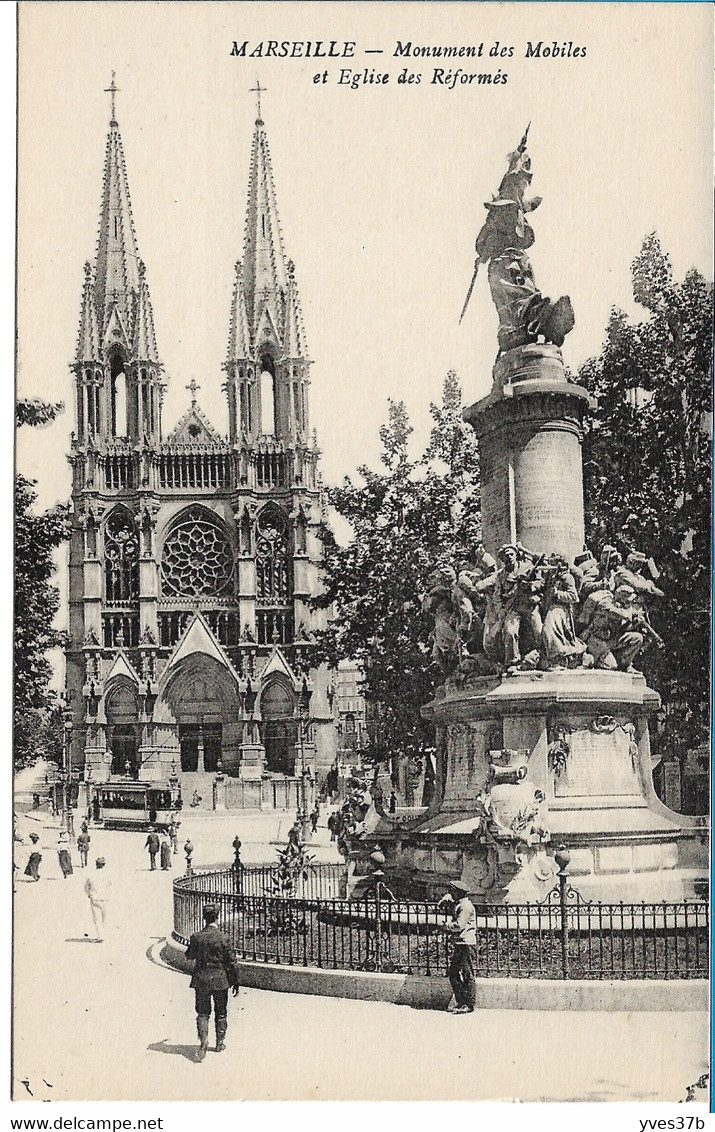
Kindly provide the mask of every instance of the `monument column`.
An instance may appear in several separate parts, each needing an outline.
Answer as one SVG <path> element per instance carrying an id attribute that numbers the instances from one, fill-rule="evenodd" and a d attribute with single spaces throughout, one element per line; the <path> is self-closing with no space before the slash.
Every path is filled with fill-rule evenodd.
<path id="1" fill-rule="evenodd" d="M 464 410 L 464 418 L 474 427 L 480 442 L 482 486 L 482 528 L 485 547 L 493 555 L 501 545 L 519 542 L 538 555 L 560 553 L 571 561 L 583 550 L 584 532 L 582 460 L 581 450 L 583 419 L 591 401 L 585 389 L 566 380 L 560 349 L 552 344 L 530 344 L 511 349 L 499 357 L 494 367 L 494 389 L 487 397 Z"/>

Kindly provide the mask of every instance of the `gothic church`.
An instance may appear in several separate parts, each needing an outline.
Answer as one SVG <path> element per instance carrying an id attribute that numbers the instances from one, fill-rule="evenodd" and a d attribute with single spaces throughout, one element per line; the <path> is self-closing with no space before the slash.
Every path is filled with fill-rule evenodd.
<path id="1" fill-rule="evenodd" d="M 243 255 L 235 269 L 223 387 L 228 401 L 229 436 L 220 436 L 200 409 L 192 381 L 190 407 L 166 437 L 162 428 L 162 401 L 166 384 L 155 335 L 149 287 L 134 228 L 123 145 L 116 117 L 113 79 L 96 257 L 86 265 L 74 372 L 76 392 L 76 427 L 71 449 L 73 522 L 69 556 L 70 643 L 67 652 L 67 695 L 72 713 L 71 766 L 97 782 L 124 775 L 162 783 L 170 776 L 220 772 L 242 779 L 255 793 L 266 780 L 299 775 L 302 763 L 321 780 L 336 758 L 332 673 L 311 667 L 311 634 L 324 623 L 309 604 L 319 585 L 321 546 L 316 532 L 324 513 L 316 440 L 309 427 L 309 361 L 294 265 L 284 254 L 267 137 L 259 102 L 251 153 Z M 299 734 L 298 701 L 311 690 L 309 723 Z"/>

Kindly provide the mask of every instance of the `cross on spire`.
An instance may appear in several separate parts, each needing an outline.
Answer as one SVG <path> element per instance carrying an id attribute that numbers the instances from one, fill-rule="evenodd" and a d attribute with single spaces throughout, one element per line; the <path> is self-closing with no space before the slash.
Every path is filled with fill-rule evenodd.
<path id="1" fill-rule="evenodd" d="M 185 388 L 191 392 L 192 398 L 192 407 L 197 404 L 196 395 L 196 391 L 202 387 L 197 384 L 193 377 L 192 380 Z"/>
<path id="2" fill-rule="evenodd" d="M 265 92 L 267 88 L 261 87 L 260 82 L 257 77 L 256 88 L 250 88 L 250 93 L 257 93 L 257 121 L 261 122 L 261 104 L 260 99 L 261 93 Z"/>
<path id="3" fill-rule="evenodd" d="M 121 89 L 117 87 L 115 82 L 116 74 L 114 70 L 111 71 L 112 80 L 109 87 L 105 88 L 105 92 L 110 94 L 111 98 L 110 107 L 110 124 L 116 124 L 116 93 Z"/>

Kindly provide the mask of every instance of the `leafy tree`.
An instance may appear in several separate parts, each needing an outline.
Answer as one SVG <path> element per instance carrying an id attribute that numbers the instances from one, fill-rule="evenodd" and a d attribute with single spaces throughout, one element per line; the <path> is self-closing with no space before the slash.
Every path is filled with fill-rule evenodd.
<path id="1" fill-rule="evenodd" d="M 667 644 L 663 652 L 650 648 L 640 658 L 649 681 L 662 695 L 666 709 L 664 745 L 682 751 L 708 739 L 709 716 L 712 376 L 712 325 L 713 289 L 696 270 L 689 271 L 681 283 L 674 279 L 670 261 L 654 233 L 648 236 L 632 265 L 633 297 L 647 311 L 647 318 L 633 324 L 621 310 L 612 310 L 602 353 L 582 366 L 578 379 L 595 397 L 598 403 L 585 437 L 584 450 L 587 537 L 593 549 L 608 541 L 624 552 L 638 549 L 654 559 L 663 575 L 659 585 L 666 597 L 650 603 L 651 622 Z"/>
<path id="2" fill-rule="evenodd" d="M 50 756 L 57 756 L 59 730 L 62 724 L 56 695 L 49 685 L 52 671 L 46 652 L 63 644 L 65 636 L 52 625 L 59 606 L 59 591 L 52 581 L 55 571 L 53 552 L 69 535 L 67 506 L 59 505 L 38 515 L 32 510 L 36 500 L 35 482 L 18 473 L 15 480 L 15 605 L 14 628 L 14 761 L 18 762 L 44 748 Z M 17 425 L 37 427 L 50 423 L 64 407 L 37 400 L 20 400 L 17 407 Z"/>
<path id="3" fill-rule="evenodd" d="M 479 492 L 479 465 L 475 434 L 462 418 L 462 394 L 455 374 L 451 371 L 444 380 L 442 404 L 429 406 L 434 426 L 424 454 L 416 458 L 410 454 L 411 426 L 403 403 L 390 401 L 388 422 L 380 429 L 382 470 L 376 472 L 365 466 L 358 469 L 362 484 L 348 479 L 328 492 L 329 503 L 351 525 L 353 537 L 346 546 L 340 546 L 327 524 L 322 529 L 325 560 L 324 593 L 315 602 L 319 608 L 332 609 L 332 620 L 318 642 L 320 658 L 335 666 L 340 659 L 358 660 L 364 668 L 363 693 L 378 723 L 375 754 L 380 759 L 433 745 L 433 729 L 421 718 L 420 709 L 431 697 L 434 683 L 428 638 L 430 626 L 420 610 L 429 572 L 438 564 L 458 564 L 480 537 Z"/>

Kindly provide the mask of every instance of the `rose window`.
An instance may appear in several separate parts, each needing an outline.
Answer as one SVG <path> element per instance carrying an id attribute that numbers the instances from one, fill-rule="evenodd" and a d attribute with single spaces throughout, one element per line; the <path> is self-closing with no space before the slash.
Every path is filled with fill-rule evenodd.
<path id="1" fill-rule="evenodd" d="M 162 571 L 163 593 L 181 596 L 219 596 L 230 592 L 234 566 L 233 556 L 230 544 L 223 530 L 215 523 L 204 517 L 192 516 L 183 520 L 172 530 L 165 543 L 162 558 Z"/>

